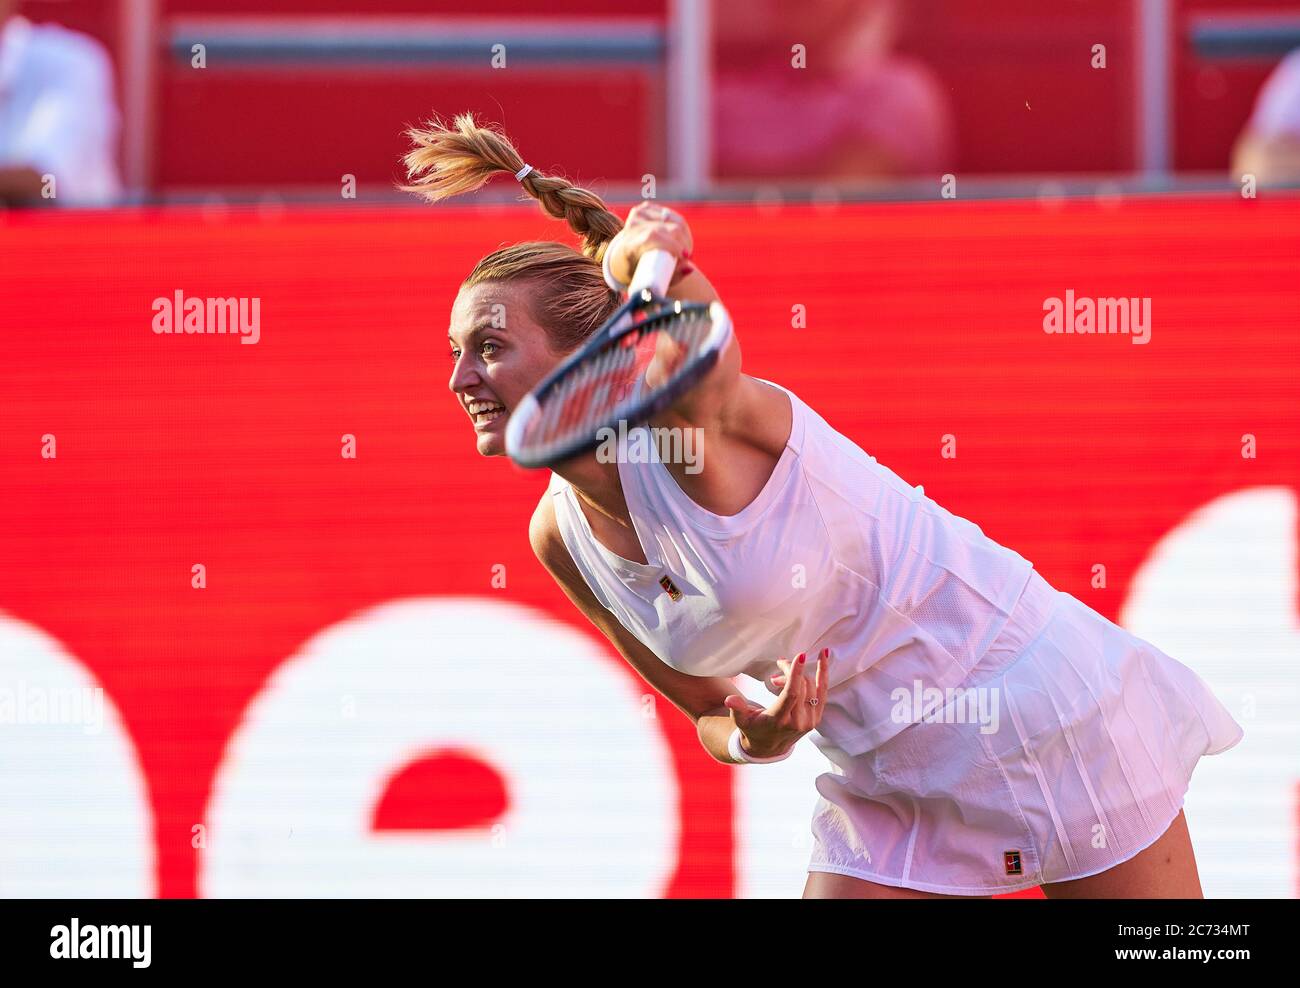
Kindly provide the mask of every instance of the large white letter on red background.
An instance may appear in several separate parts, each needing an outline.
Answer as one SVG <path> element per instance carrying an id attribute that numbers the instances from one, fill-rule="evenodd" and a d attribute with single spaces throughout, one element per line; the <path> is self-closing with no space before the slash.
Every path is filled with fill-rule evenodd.
<path id="1" fill-rule="evenodd" d="M 0 614 L 0 898 L 142 898 L 156 895 L 153 819 L 145 783 L 134 746 L 113 703 L 91 672 L 51 637 L 27 623 Z"/>
<path id="2" fill-rule="evenodd" d="M 1241 743 L 1226 752 L 1202 759 L 1195 769 L 1185 807 L 1205 897 L 1296 897 L 1297 790 L 1300 767 L 1300 620 L 1297 610 L 1297 510 L 1295 493 L 1286 487 L 1248 489 L 1218 498 L 1194 513 L 1161 540 L 1135 578 L 1120 623 L 1192 669 L 1203 678 L 1245 730 Z"/>
<path id="3" fill-rule="evenodd" d="M 527 607 L 476 597 L 409 599 L 377 606 L 323 631 L 272 674 L 228 744 L 208 806 L 209 841 L 200 863 L 199 894 L 214 897 L 656 897 L 662 895 L 676 864 L 679 798 L 672 758 L 655 716 L 680 716 L 661 703 L 657 714 L 641 700 L 644 689 L 594 639 Z M 483 805 L 485 789 L 503 794 L 500 815 L 461 826 L 421 828 L 410 819 L 425 807 L 431 820 L 454 818 L 456 804 Z M 404 794 L 401 829 L 375 829 L 376 809 L 402 778 L 424 789 Z M 438 778 L 475 780 L 476 791 L 436 791 Z M 472 771 L 439 776 L 437 759 Z"/>

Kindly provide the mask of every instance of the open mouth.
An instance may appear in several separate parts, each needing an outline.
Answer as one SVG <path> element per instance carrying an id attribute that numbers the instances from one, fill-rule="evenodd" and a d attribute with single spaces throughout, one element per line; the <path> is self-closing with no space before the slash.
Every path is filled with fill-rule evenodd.
<path id="1" fill-rule="evenodd" d="M 488 424 L 506 414 L 505 406 L 498 402 L 486 401 L 475 401 L 470 403 L 468 409 L 476 427 Z"/>

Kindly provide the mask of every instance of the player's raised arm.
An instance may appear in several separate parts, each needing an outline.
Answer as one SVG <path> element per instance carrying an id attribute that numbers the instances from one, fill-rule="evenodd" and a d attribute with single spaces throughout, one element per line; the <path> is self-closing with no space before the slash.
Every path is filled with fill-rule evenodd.
<path id="1" fill-rule="evenodd" d="M 694 245 L 692 232 L 681 214 L 658 204 L 643 202 L 630 212 L 625 226 L 608 246 L 610 274 L 619 281 L 629 281 L 642 252 L 654 248 L 666 249 L 678 259 L 678 267 L 667 293 L 669 298 L 706 304 L 720 300 L 716 290 L 690 258 Z M 697 385 L 673 402 L 672 411 L 690 426 L 707 426 L 727 414 L 739 393 L 741 351 L 733 325 L 732 333 L 717 362 Z M 665 334 L 659 337 L 655 356 L 647 371 L 647 382 L 652 384 L 670 372 L 679 356 L 670 337 Z"/>

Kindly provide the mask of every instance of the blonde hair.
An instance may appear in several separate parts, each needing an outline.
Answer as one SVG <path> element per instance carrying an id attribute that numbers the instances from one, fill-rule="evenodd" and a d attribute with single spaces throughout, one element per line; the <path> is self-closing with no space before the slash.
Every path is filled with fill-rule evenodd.
<path id="1" fill-rule="evenodd" d="M 498 249 L 480 259 L 461 285 L 462 289 L 489 282 L 524 285 L 534 321 L 546 331 L 553 351 L 570 352 L 605 322 L 620 305 L 620 297 L 605 284 L 601 268 L 604 252 L 624 223 L 592 192 L 532 169 L 520 183 L 549 216 L 564 220 L 582 239 L 581 250 L 553 241 L 529 241 Z M 517 173 L 526 164 L 504 133 L 476 123 L 471 112 L 456 116 L 450 129 L 435 118 L 405 132 L 416 146 L 403 157 L 409 184 L 398 187 L 434 202 L 480 188 L 497 172 Z"/>

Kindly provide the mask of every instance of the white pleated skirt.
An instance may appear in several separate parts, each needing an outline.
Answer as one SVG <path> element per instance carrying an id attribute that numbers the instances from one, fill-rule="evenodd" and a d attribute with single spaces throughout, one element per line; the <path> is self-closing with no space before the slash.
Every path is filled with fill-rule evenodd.
<path id="1" fill-rule="evenodd" d="M 959 895 L 998 894 L 1097 874 L 1125 861 L 1158 840 L 1179 813 L 1198 759 L 1233 748 L 1244 730 L 1193 671 L 1034 574 L 999 637 L 950 700 L 913 712 L 919 719 L 874 750 L 850 756 L 816 732 L 811 737 L 834 766 L 815 781 L 820 795 L 812 821 L 814 844 L 808 870 L 845 874 L 892 886 Z"/>

